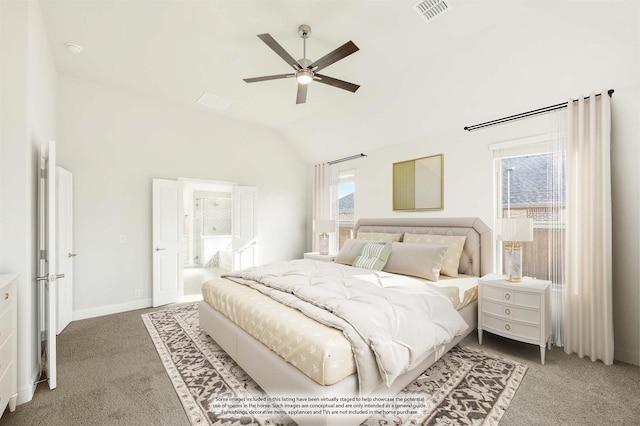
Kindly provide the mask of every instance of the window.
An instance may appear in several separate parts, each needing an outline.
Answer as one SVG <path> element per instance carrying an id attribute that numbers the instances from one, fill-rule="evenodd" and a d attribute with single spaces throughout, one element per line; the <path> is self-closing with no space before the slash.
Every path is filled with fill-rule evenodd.
<path id="1" fill-rule="evenodd" d="M 353 237 L 353 230 L 355 223 L 354 215 L 355 187 L 355 170 L 348 170 L 339 172 L 338 177 L 338 226 L 339 230 L 338 235 L 339 236 L 338 240 L 339 248 L 341 248 L 345 241 Z"/>
<path id="2" fill-rule="evenodd" d="M 523 257 L 523 276 L 527 276 L 551 281 L 562 285 L 563 275 L 565 219 L 565 154 L 561 153 L 548 153 L 496 159 L 498 206 L 497 217 L 528 218 L 534 221 L 534 241 L 522 243 Z M 499 248 L 498 259 L 504 259 L 503 250 Z"/>

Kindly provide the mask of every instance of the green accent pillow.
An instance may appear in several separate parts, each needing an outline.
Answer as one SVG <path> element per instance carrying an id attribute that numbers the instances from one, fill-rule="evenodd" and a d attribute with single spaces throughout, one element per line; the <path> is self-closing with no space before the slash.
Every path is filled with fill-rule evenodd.
<path id="1" fill-rule="evenodd" d="M 352 265 L 353 267 L 376 270 L 382 270 L 386 264 L 388 258 L 391 251 L 391 244 L 384 244 L 368 243 L 363 245 L 359 255 L 357 256 Z"/>

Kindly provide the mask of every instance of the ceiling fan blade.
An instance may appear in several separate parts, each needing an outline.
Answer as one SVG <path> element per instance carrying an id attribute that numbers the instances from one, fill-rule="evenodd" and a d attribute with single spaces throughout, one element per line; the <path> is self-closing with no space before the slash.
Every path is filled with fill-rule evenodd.
<path id="1" fill-rule="evenodd" d="M 250 83 L 263 81 L 279 79 L 294 77 L 296 75 L 294 74 L 277 74 L 279 75 L 261 76 L 263 77 L 247 78 L 243 79 L 245 82 Z"/>
<path id="2" fill-rule="evenodd" d="M 293 68 L 297 71 L 303 68 L 302 67 L 270 34 L 267 33 L 258 35 L 259 38 L 286 62 Z"/>
<path id="3" fill-rule="evenodd" d="M 358 51 L 359 49 L 351 40 L 343 45 L 319 59 L 314 62 L 307 67 L 315 72 L 320 70 Z"/>
<path id="4" fill-rule="evenodd" d="M 307 94 L 308 84 L 303 84 L 299 83 L 298 86 L 297 94 L 296 103 L 297 104 L 305 103 Z"/>
<path id="5" fill-rule="evenodd" d="M 314 78 L 314 81 L 325 84 L 333 86 L 348 91 L 355 92 L 359 89 L 359 85 L 348 82 L 330 77 L 325 75 L 315 73 L 313 77 L 318 77 L 318 79 Z"/>

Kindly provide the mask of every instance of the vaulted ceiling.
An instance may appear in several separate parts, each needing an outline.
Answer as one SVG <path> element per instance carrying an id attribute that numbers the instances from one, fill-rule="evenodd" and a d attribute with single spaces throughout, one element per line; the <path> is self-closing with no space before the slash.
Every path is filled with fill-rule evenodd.
<path id="1" fill-rule="evenodd" d="M 306 161 L 317 162 L 346 156 L 394 143 L 419 139 L 480 121 L 544 105 L 591 88 L 572 87 L 571 78 L 559 77 L 558 70 L 543 63 L 549 45 L 570 56 L 581 54 L 585 44 L 602 37 L 624 43 L 638 43 L 637 17 L 616 13 L 614 19 L 604 19 L 612 2 L 450 0 L 451 10 L 427 23 L 411 8 L 415 1 L 358 1 L 289 1 L 273 0 L 251 1 L 155 1 L 41 0 L 42 11 L 56 66 L 62 72 L 201 110 L 208 113 L 262 125 L 280 133 Z M 324 74 L 361 85 L 355 94 L 318 83 L 310 83 L 306 104 L 295 105 L 296 84 L 293 78 L 248 84 L 242 78 L 291 72 L 291 68 L 255 35 L 269 32 L 295 59 L 302 58 L 302 42 L 297 33 L 299 24 L 309 24 L 313 31 L 307 43 L 307 57 L 315 60 L 351 39 L 361 50 L 323 70 Z M 234 101 L 225 111 L 201 106 L 195 103 L 205 91 Z M 64 42 L 75 42 L 84 48 L 82 55 L 69 54 Z M 583 42 L 571 34 L 588 32 L 592 26 L 598 36 Z"/>

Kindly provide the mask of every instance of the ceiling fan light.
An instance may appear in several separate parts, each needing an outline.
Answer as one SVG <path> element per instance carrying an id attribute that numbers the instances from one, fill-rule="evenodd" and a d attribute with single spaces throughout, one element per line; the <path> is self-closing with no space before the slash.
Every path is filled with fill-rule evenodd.
<path id="1" fill-rule="evenodd" d="M 311 71 L 307 70 L 301 70 L 296 73 L 296 79 L 298 83 L 303 84 L 309 84 L 313 79 L 313 74 Z"/>

